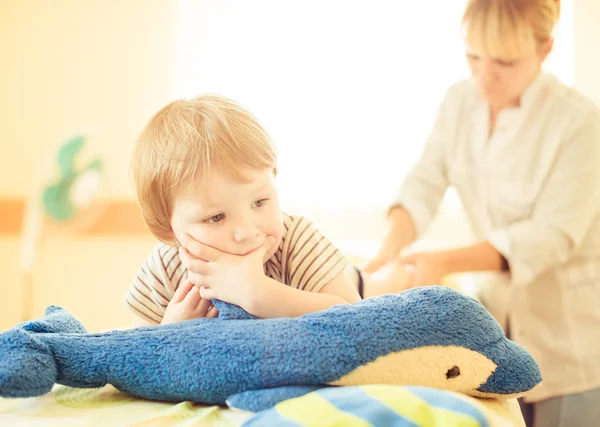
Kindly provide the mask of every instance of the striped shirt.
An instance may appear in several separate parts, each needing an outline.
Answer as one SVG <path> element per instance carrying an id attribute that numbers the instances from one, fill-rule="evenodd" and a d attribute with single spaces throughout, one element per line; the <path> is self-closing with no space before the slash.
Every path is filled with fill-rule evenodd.
<path id="1" fill-rule="evenodd" d="M 266 276 L 284 284 L 300 290 L 318 293 L 326 284 L 343 271 L 350 261 L 304 217 L 283 215 L 284 233 L 279 247 L 275 253 L 264 265 Z M 155 246 L 135 277 L 125 298 L 126 305 L 143 319 L 157 324 L 161 322 L 168 304 L 178 287 L 187 277 L 187 271 L 179 258 L 178 248 L 160 243 Z"/>

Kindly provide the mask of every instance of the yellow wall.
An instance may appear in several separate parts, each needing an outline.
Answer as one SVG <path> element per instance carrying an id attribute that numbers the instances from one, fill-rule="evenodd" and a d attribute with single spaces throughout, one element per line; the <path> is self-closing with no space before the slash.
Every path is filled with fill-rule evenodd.
<path id="1" fill-rule="evenodd" d="M 39 266 L 34 275 L 33 313 L 37 318 L 48 304 L 58 305 L 66 308 L 85 324 L 87 328 L 94 331 L 109 328 L 118 328 L 131 324 L 132 318 L 124 307 L 123 300 L 128 286 L 154 243 L 151 238 L 109 238 L 105 237 L 71 238 L 54 237 L 48 239 L 43 248 Z"/>
<path id="2" fill-rule="evenodd" d="M 167 0 L 129 0 L 125 1 L 81 0 L 1 0 L 0 5 L 0 118 L 0 198 L 23 197 L 30 193 L 39 172 L 35 155 L 50 153 L 69 136 L 82 131 L 87 132 L 94 151 L 103 156 L 106 168 L 106 178 L 101 197 L 106 198 L 132 198 L 127 176 L 130 149 L 137 135 L 151 114 L 170 100 L 174 58 L 173 48 L 177 1 Z M 127 286 L 153 242 L 151 238 L 117 239 L 59 237 L 48 238 L 42 249 L 39 267 L 35 274 L 34 314 L 39 315 L 47 304 L 62 304 L 77 314 L 91 330 L 122 325 L 127 319 L 122 300 Z M 19 321 L 20 302 L 17 236 L 0 236 L 0 295 L 0 331 Z"/>
<path id="3" fill-rule="evenodd" d="M 143 124 L 155 110 L 169 99 L 173 59 L 172 49 L 176 2 L 160 0 L 101 1 L 59 0 L 50 2 L 34 0 L 3 0 L 0 4 L 0 55 L 2 67 L 0 114 L 3 119 L 0 137 L 3 153 L 10 148 L 11 155 L 0 155 L 0 170 L 6 179 L 0 180 L 0 194 L 21 196 L 29 190 L 33 173 L 32 153 L 46 153 L 74 132 L 90 131 L 90 141 L 108 161 L 104 195 L 112 197 L 126 197 L 131 193 L 127 184 L 128 150 Z"/>
<path id="4" fill-rule="evenodd" d="M 0 269 L 2 277 L 0 284 L 0 292 L 2 296 L 0 300 L 0 331 L 7 328 L 16 322 L 20 320 L 21 300 L 20 283 L 19 271 L 17 267 L 19 261 L 17 251 L 18 247 L 16 238 L 4 238 L 0 236 Z"/>

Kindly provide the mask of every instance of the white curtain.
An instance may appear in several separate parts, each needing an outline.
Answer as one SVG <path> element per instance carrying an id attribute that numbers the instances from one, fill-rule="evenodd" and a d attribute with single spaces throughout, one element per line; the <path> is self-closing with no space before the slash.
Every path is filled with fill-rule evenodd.
<path id="1" fill-rule="evenodd" d="M 385 208 L 408 169 L 418 158 L 440 102 L 449 84 L 468 76 L 459 26 L 465 0 L 404 1 L 394 0 L 180 0 L 175 81 L 173 90 L 176 97 L 187 97 L 202 93 L 220 93 L 238 100 L 258 116 L 275 140 L 280 157 L 278 181 L 284 210 L 306 215 L 340 239 L 365 239 L 379 232 Z M 572 79 L 571 19 L 568 1 L 563 1 L 563 18 L 556 50 L 548 64 L 549 69 L 568 82 Z"/>

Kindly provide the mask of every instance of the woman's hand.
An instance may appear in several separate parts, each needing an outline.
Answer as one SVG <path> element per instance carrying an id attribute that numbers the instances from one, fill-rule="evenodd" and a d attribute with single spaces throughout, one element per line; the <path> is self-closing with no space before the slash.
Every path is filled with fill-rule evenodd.
<path id="1" fill-rule="evenodd" d="M 442 252 L 421 252 L 399 257 L 397 263 L 414 269 L 408 287 L 409 288 L 424 286 L 440 285 L 442 278 L 452 272 L 450 264 L 447 258 L 446 253 Z"/>
<path id="2" fill-rule="evenodd" d="M 415 229 L 412 220 L 405 209 L 399 206 L 395 206 L 390 209 L 388 217 L 390 222 L 389 231 L 377 255 L 362 268 L 363 272 L 368 274 L 377 272 L 380 268 L 393 261 L 398 257 L 402 249 L 413 242 L 415 237 Z"/>
<path id="3" fill-rule="evenodd" d="M 363 272 L 368 274 L 377 272 L 380 269 L 387 264 L 397 256 L 396 252 L 387 248 L 382 248 L 378 254 L 367 263 L 362 269 Z"/>
<path id="4" fill-rule="evenodd" d="M 384 241 L 382 246 L 376 256 L 367 263 L 362 269 L 363 273 L 371 274 L 376 272 L 386 265 L 395 260 L 400 254 L 402 248 L 401 241 L 401 232 L 391 229 Z"/>

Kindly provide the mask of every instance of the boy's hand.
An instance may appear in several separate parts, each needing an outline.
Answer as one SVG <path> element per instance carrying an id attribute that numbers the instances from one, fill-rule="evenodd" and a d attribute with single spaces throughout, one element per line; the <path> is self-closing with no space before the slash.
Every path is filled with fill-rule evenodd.
<path id="1" fill-rule="evenodd" d="M 161 324 L 165 324 L 174 323 L 197 318 L 214 318 L 218 316 L 218 311 L 209 300 L 201 297 L 199 289 L 190 282 L 186 281 L 177 289 L 173 297 L 167 307 L 164 315 Z"/>
<path id="2" fill-rule="evenodd" d="M 251 302 L 254 294 L 265 278 L 264 267 L 265 257 L 276 241 L 274 237 L 268 236 L 260 247 L 246 255 L 236 255 L 223 252 L 199 242 L 187 235 L 179 236 L 180 245 L 179 251 L 180 259 L 188 271 L 188 278 L 192 283 L 201 288 L 200 293 L 203 298 L 220 300 L 244 307 Z"/>

